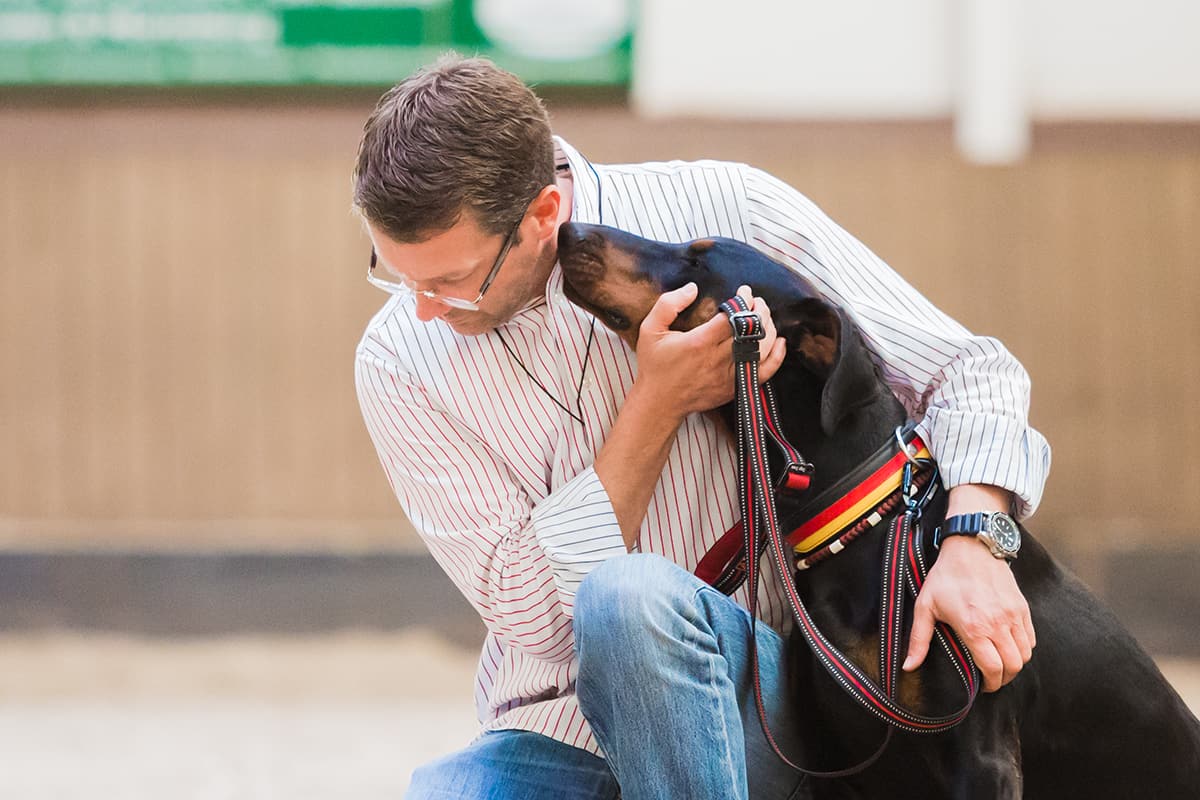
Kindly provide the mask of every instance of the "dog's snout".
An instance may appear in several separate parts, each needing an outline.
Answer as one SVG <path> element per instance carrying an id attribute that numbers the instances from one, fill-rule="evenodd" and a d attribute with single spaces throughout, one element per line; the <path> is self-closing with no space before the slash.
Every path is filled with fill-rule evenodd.
<path id="1" fill-rule="evenodd" d="M 581 245 L 586 236 L 586 232 L 585 227 L 577 223 L 568 222 L 561 225 L 558 232 L 558 247 L 568 251 Z"/>

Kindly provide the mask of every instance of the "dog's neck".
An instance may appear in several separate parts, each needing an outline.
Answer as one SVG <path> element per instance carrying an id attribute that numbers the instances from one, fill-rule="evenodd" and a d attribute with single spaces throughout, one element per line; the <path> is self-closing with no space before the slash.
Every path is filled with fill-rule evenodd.
<path id="1" fill-rule="evenodd" d="M 782 413 L 781 425 L 785 436 L 815 468 L 810 486 L 801 497 L 793 498 L 784 495 L 780 500 L 780 517 L 784 516 L 841 479 L 867 460 L 893 435 L 894 429 L 906 421 L 906 411 L 887 387 L 881 384 L 877 397 L 871 402 L 842 419 L 832 436 L 826 434 L 819 425 L 822 383 L 817 377 L 800 366 L 789 366 L 786 362 L 772 380 L 778 397 L 787 399 L 788 409 Z"/>

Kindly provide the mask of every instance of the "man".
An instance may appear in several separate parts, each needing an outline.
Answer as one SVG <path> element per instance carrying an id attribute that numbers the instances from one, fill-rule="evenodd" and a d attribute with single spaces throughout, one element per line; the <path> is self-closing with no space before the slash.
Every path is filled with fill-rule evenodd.
<path id="1" fill-rule="evenodd" d="M 730 600 L 689 575 L 709 546 L 737 521 L 736 459 L 728 437 L 703 413 L 733 398 L 729 324 L 720 318 L 684 334 L 668 327 L 696 295 L 693 285 L 663 295 L 642 327 L 636 354 L 564 297 L 556 256 L 557 229 L 566 219 L 607 224 L 662 241 L 724 236 L 749 242 L 803 274 L 853 317 L 893 389 L 914 415 L 950 489 L 948 513 L 1034 511 L 1050 461 L 1047 443 L 1027 425 L 1028 378 L 1005 348 L 952 322 L 794 189 L 746 165 L 711 162 L 594 166 L 563 140 L 552 137 L 541 102 L 517 79 L 486 61 L 448 58 L 414 75 L 385 94 L 366 124 L 355 170 L 354 198 L 374 247 L 369 279 L 395 295 L 372 320 L 358 349 L 356 376 L 362 411 L 393 490 L 434 557 L 480 614 L 488 629 L 478 671 L 476 699 L 484 734 L 467 748 L 415 772 L 409 797 L 593 798 L 731 798 L 792 796 L 799 778 L 776 760 L 762 737 L 749 690 L 745 587 Z M 1027 607 L 1006 565 L 971 536 L 948 538 L 918 600 L 907 670 L 925 658 L 934 618 L 952 624 L 971 650 L 990 690 L 996 690 L 1027 663 L 1035 641 Z M 760 657 L 769 714 L 786 749 L 791 730 L 782 692 L 785 603 L 768 570 L 761 593 Z M 784 357 L 765 308 L 755 301 L 769 328 L 761 349 L 761 376 L 770 378 Z"/>

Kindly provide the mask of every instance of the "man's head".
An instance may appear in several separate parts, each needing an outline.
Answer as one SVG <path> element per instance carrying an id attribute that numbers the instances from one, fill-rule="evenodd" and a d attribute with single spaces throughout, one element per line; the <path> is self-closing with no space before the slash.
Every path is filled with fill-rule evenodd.
<path id="1" fill-rule="evenodd" d="M 386 92 L 365 124 L 354 173 L 354 204 L 363 216 L 377 253 L 381 279 L 402 279 L 436 295 L 473 300 L 511 232 L 512 244 L 477 311 L 457 310 L 418 295 L 418 315 L 425 319 L 443 317 L 462 333 L 480 333 L 513 316 L 542 286 L 553 262 L 554 234 L 561 198 L 555 185 L 553 146 L 547 113 L 540 100 L 516 77 L 485 60 L 446 56 Z"/>

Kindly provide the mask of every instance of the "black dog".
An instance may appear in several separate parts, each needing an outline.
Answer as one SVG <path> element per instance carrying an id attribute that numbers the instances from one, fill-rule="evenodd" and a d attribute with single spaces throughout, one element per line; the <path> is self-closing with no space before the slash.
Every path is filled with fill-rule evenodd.
<path id="1" fill-rule="evenodd" d="M 853 777 L 809 781 L 813 797 L 916 798 L 1200 798 L 1200 724 L 1137 643 L 1075 577 L 1066 572 L 1024 528 L 1023 544 L 1012 569 L 1030 607 L 1039 642 L 1031 662 L 1001 691 L 981 695 L 964 723 L 939 735 L 897 733 L 879 761 Z M 905 419 L 905 411 L 884 383 L 853 324 L 799 276 L 745 244 L 719 238 L 677 245 L 652 242 L 607 227 L 567 224 L 559 232 L 559 251 L 567 296 L 635 346 L 640 323 L 659 295 L 694 280 L 700 298 L 678 318 L 675 327 L 686 330 L 709 320 L 742 283 L 766 300 L 779 334 L 788 341 L 789 355 L 773 380 L 785 435 L 817 468 L 806 496 L 817 496 L 875 453 Z M 818 625 L 847 654 L 867 652 L 877 638 L 883 534 L 873 528 L 835 557 L 797 575 L 800 593 Z M 791 668 L 796 711 L 801 721 L 805 751 L 788 756 L 808 769 L 834 770 L 863 761 L 882 741 L 881 724 L 842 692 L 797 636 L 793 636 Z M 923 668 L 900 679 L 900 697 L 921 714 L 947 713 L 959 704 L 964 693 L 949 664 L 931 651 Z M 785 532 L 802 521 L 804 500 L 780 496 L 778 512 Z M 944 499 L 928 508 L 922 527 L 927 537 L 944 515 Z M 877 681 L 879 670 L 872 656 L 859 663 Z"/>

